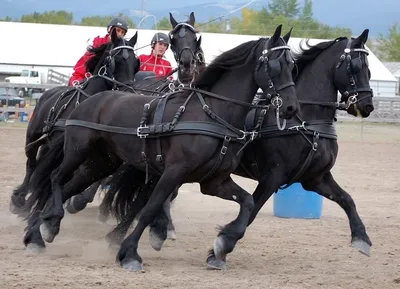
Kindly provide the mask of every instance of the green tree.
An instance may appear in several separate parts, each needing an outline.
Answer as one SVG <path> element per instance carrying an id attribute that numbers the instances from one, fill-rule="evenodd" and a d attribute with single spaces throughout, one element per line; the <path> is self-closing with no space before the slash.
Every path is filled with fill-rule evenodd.
<path id="1" fill-rule="evenodd" d="M 214 19 L 210 18 L 208 19 L 210 20 L 205 23 L 199 23 L 196 25 L 195 25 L 198 30 L 202 32 L 217 33 L 226 33 L 226 22 L 225 20 L 221 20 L 210 22 L 211 21 Z"/>
<path id="2" fill-rule="evenodd" d="M 9 16 L 4 17 L 6 18 L 0 18 L 0 21 L 7 22 L 12 22 L 13 20 L 13 19 Z M 13 22 L 18 22 L 18 20 L 14 20 L 15 21 Z"/>
<path id="3" fill-rule="evenodd" d="M 268 5 L 269 11 L 270 9 L 271 14 L 280 15 L 282 15 L 288 18 L 294 18 L 298 15 L 300 11 L 299 4 L 297 0 L 271 0 L 269 4 Z"/>
<path id="4" fill-rule="evenodd" d="M 152 30 L 170 30 L 172 29 L 172 25 L 170 23 L 169 19 L 166 17 L 163 18 L 158 22 L 156 26 L 153 26 Z"/>
<path id="5" fill-rule="evenodd" d="M 80 22 L 79 25 L 88 26 L 93 26 L 104 27 L 108 25 L 112 18 L 116 17 L 114 16 L 101 16 L 95 15 L 97 16 L 93 16 L 83 17 Z M 135 28 L 136 26 L 135 24 L 130 17 L 121 13 L 117 15 L 125 20 L 128 24 L 129 28 Z"/>
<path id="6" fill-rule="evenodd" d="M 21 16 L 21 22 L 32 23 L 54 24 L 61 24 L 68 25 L 73 24 L 73 13 L 64 10 L 56 11 L 52 10 L 50 11 L 46 11 L 43 13 L 34 12 L 34 13 Z"/>
<path id="7" fill-rule="evenodd" d="M 382 58 L 386 61 L 400 61 L 400 33 L 398 25 L 398 23 L 395 23 L 390 27 L 388 32 L 387 35 L 384 35 L 380 34 L 378 40 L 379 46 L 378 50 L 382 56 Z"/>
<path id="8" fill-rule="evenodd" d="M 312 2 L 312 0 L 305 0 L 304 5 L 302 9 L 302 14 L 301 12 L 300 18 L 301 20 L 307 22 L 311 22 L 313 19 Z"/>

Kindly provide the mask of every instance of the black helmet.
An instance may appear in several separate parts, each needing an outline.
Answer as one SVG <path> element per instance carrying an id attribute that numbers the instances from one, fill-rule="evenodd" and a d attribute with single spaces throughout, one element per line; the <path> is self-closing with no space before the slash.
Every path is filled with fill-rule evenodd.
<path id="1" fill-rule="evenodd" d="M 111 28 L 114 27 L 119 27 L 123 29 L 127 32 L 128 30 L 128 24 L 124 19 L 117 17 L 112 19 L 107 27 L 107 31 L 110 32 Z"/>
<path id="2" fill-rule="evenodd" d="M 165 43 L 169 45 L 170 44 L 170 40 L 168 36 L 166 34 L 159 32 L 160 33 L 156 33 L 153 37 L 151 42 L 151 46 L 153 47 L 155 43 L 160 42 Z"/>

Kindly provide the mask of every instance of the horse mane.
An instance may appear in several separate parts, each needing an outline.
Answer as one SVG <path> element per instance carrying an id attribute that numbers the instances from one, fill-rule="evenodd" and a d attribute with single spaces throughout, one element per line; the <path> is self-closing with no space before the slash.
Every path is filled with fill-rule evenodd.
<path id="1" fill-rule="evenodd" d="M 227 51 L 221 54 L 212 61 L 197 78 L 194 83 L 198 88 L 203 89 L 208 89 L 212 87 L 226 71 L 228 71 L 234 68 L 238 68 L 248 64 L 251 59 L 253 59 L 255 50 L 260 43 L 266 40 L 266 38 L 261 38 L 258 40 L 253 40 L 243 43 L 238 46 Z"/>
<path id="2" fill-rule="evenodd" d="M 293 77 L 294 79 L 301 74 L 305 67 L 324 51 L 332 46 L 336 43 L 341 41 L 347 39 L 347 37 L 339 37 L 329 41 L 321 42 L 315 45 L 309 45 L 310 39 L 305 40 L 305 47 L 302 47 L 303 39 L 299 45 L 299 52 L 293 52 L 293 57 L 294 57 L 297 68 L 293 70 Z"/>
<path id="3" fill-rule="evenodd" d="M 87 71 L 93 74 L 99 61 L 103 60 L 102 59 L 102 57 L 108 45 L 108 43 L 106 43 L 96 48 L 92 47 L 90 47 L 87 49 L 89 53 L 95 54 L 89 59 L 88 59 L 85 65 L 86 65 Z"/>

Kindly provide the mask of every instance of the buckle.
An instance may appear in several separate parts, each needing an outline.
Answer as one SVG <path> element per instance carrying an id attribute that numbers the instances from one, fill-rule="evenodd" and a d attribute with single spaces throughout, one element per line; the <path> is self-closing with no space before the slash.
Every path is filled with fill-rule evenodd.
<path id="1" fill-rule="evenodd" d="M 150 134 L 148 133 L 143 133 L 143 130 L 147 129 L 148 131 L 149 127 L 147 126 L 141 126 L 137 128 L 137 136 L 140 138 L 145 138 Z"/>

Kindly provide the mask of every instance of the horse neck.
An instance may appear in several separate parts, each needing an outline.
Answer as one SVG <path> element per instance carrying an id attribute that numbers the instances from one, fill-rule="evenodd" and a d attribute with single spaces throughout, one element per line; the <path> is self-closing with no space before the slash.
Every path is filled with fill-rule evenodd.
<path id="1" fill-rule="evenodd" d="M 104 78 L 97 76 L 95 77 L 94 77 L 89 80 L 87 85 L 84 90 L 86 90 L 84 91 L 90 95 L 93 95 L 99 92 L 104 91 L 110 89 L 111 86 L 110 85 Z"/>
<path id="2" fill-rule="evenodd" d="M 258 89 L 258 86 L 254 79 L 254 75 L 255 63 L 250 63 L 242 67 L 226 71 L 215 83 L 210 90 L 210 92 L 223 96 L 251 104 L 252 101 Z M 210 97 L 206 97 L 206 102 L 217 115 L 223 118 L 231 124 L 237 127 L 240 127 L 244 125 L 245 118 L 250 108 L 247 106 L 236 104 L 232 102 L 220 100 Z"/>
<path id="3" fill-rule="evenodd" d="M 336 113 L 336 108 L 330 106 L 303 104 L 301 101 L 310 101 L 322 103 L 333 103 L 337 102 L 337 96 L 338 92 L 333 82 L 333 70 L 340 56 L 331 58 L 332 52 L 325 51 L 305 67 L 299 76 L 296 82 L 296 92 L 300 102 L 301 110 L 301 115 L 305 117 L 304 120 L 321 119 L 328 119 L 330 120 L 334 118 Z"/>

